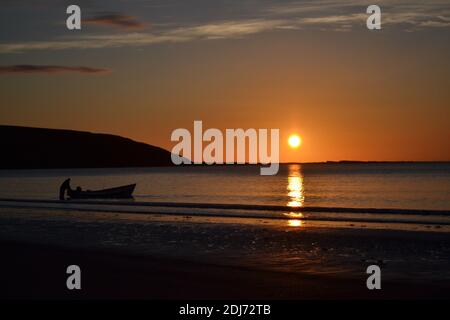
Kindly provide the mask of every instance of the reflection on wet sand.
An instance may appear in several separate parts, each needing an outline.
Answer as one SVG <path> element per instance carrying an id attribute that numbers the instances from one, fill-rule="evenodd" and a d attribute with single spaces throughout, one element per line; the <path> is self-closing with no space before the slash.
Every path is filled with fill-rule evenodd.
<path id="1" fill-rule="evenodd" d="M 303 221 L 295 219 L 291 220 L 288 220 L 288 226 L 291 227 L 299 227 L 303 226 Z"/>

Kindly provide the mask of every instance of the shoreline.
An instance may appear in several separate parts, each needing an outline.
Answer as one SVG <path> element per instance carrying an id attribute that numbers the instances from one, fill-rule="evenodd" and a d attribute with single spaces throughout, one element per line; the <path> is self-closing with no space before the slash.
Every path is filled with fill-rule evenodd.
<path id="1" fill-rule="evenodd" d="M 114 202 L 109 205 L 90 202 L 67 202 L 43 200 L 38 200 L 38 205 L 31 199 L 31 203 L 23 202 L 3 202 L 0 198 L 0 211 L 5 218 L 15 214 L 36 216 L 46 219 L 50 217 L 71 217 L 86 218 L 107 215 L 135 221 L 174 221 L 207 222 L 248 224 L 272 226 L 302 226 L 306 224 L 311 227 L 359 229 L 378 229 L 419 232 L 417 231 L 446 233 L 450 234 L 450 221 L 448 217 L 426 217 L 430 220 L 418 219 L 419 216 L 401 215 L 396 217 L 392 215 L 380 216 L 373 214 L 367 214 L 338 216 L 337 214 L 318 213 L 313 215 L 293 212 L 286 213 L 254 210 L 243 211 L 226 209 L 184 208 L 170 208 L 147 206 L 139 206 L 139 202 L 116 206 Z"/>
<path id="2" fill-rule="evenodd" d="M 450 215 L 450 210 L 442 209 L 384 208 L 379 208 L 367 207 L 363 208 L 359 207 L 338 207 L 316 206 L 307 206 L 291 207 L 283 205 L 259 204 L 244 204 L 222 203 L 207 203 L 185 202 L 173 202 L 121 200 L 116 201 L 104 200 L 63 200 L 41 199 L 5 198 L 0 198 L 0 204 L 5 203 L 23 203 L 46 204 L 59 204 L 103 205 L 107 205 L 136 207 L 140 206 L 145 207 L 161 207 L 178 208 L 201 209 L 217 209 L 232 210 L 255 211 L 265 211 L 284 212 L 289 211 L 294 212 L 317 213 L 349 213 L 372 214 L 379 214 L 386 215 L 390 214 L 407 215 L 442 216 L 446 217 Z"/>
<path id="3" fill-rule="evenodd" d="M 4 261 L 10 262 L 1 264 L 1 274 L 8 276 L 3 279 L 0 299 L 36 299 L 40 300 L 93 299 L 149 299 L 153 300 L 198 299 L 207 300 L 220 299 L 258 299 L 267 300 L 330 299 L 450 299 L 450 286 L 387 281 L 382 284 L 382 290 L 368 290 L 365 286 L 365 280 L 346 279 L 333 277 L 284 272 L 258 270 L 249 268 L 218 265 L 154 256 L 143 256 L 119 253 L 106 250 L 78 249 L 0 240 L 0 248 Z M 82 289 L 78 291 L 71 291 L 65 288 L 66 278 L 65 268 L 76 260 L 82 271 Z"/>

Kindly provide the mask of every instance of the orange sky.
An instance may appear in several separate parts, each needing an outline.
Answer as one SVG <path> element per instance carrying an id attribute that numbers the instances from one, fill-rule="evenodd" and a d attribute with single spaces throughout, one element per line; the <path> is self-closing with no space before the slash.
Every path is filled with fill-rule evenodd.
<path id="1" fill-rule="evenodd" d="M 93 131 L 118 134 L 171 150 L 170 133 L 178 127 L 192 128 L 193 120 L 202 120 L 205 128 L 279 128 L 281 132 L 281 162 L 303 162 L 337 160 L 450 160 L 450 61 L 449 27 L 408 30 L 399 25 L 387 26 L 379 32 L 371 32 L 357 25 L 345 32 L 335 30 L 335 23 L 321 28 L 279 28 L 258 30 L 252 33 L 214 39 L 200 39 L 135 46 L 93 48 L 53 49 L 54 42 L 46 43 L 47 49 L 10 52 L 0 45 L 1 65 L 35 64 L 85 66 L 108 69 L 110 73 L 86 75 L 82 73 L 42 74 L 0 74 L 0 123 Z M 304 140 L 299 150 L 288 149 L 287 138 L 290 133 L 299 133 Z M 21 41 L 27 45 L 28 41 L 53 41 L 54 36 L 43 33 Z M 108 31 L 110 27 L 94 25 L 85 31 L 88 35 Z M 0 39 L 4 43 L 16 43 L 20 37 L 27 38 L 27 30 L 19 30 L 16 38 Z M 114 32 L 115 36 L 124 37 L 137 30 Z M 193 20 L 196 25 L 208 22 Z M 264 15 L 263 22 L 272 21 Z M 128 14 L 136 9 L 131 5 Z"/>

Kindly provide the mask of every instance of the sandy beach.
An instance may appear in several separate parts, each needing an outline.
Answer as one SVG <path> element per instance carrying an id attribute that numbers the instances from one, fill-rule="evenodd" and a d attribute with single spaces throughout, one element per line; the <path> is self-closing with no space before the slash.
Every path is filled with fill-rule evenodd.
<path id="1" fill-rule="evenodd" d="M 16 243 L 1 241 L 2 258 L 9 263 L 2 263 L 2 274 L 8 275 L 2 282 L 1 299 L 8 299 L 179 299 L 398 299 L 450 299 L 450 292 L 448 284 L 434 285 L 414 284 L 402 282 L 393 282 L 383 283 L 383 291 L 368 291 L 364 282 L 353 279 L 334 278 L 330 276 L 314 276 L 295 273 L 266 271 L 194 262 L 157 257 L 146 257 L 113 253 L 104 251 L 78 250 L 57 247 Z M 76 260 L 82 269 L 87 271 L 83 274 L 82 291 L 70 291 L 65 288 L 65 267 Z"/>
<path id="2" fill-rule="evenodd" d="M 449 263 L 450 259 L 450 238 L 446 232 L 422 231 L 379 230 L 364 226 L 331 227 L 317 226 L 306 223 L 300 227 L 273 224 L 262 220 L 237 220 L 197 219 L 185 216 L 176 218 L 160 216 L 145 217 L 121 214 L 74 212 L 51 212 L 35 209 L 2 208 L 0 222 L 0 243 L 2 255 L 1 273 L 8 276 L 2 282 L 2 298 L 61 299 L 410 299 L 450 299 Z M 372 264 L 381 264 L 383 275 L 382 290 L 369 291 L 366 287 L 366 267 Z M 70 291 L 65 287 L 66 267 L 72 264 L 78 264 L 82 270 L 82 291 Z"/>

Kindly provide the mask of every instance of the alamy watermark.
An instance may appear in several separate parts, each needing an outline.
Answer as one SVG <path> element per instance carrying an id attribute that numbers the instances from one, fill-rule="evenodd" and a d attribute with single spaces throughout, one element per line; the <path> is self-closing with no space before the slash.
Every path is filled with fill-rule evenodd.
<path id="1" fill-rule="evenodd" d="M 81 10 L 80 6 L 76 5 L 69 5 L 66 10 L 66 14 L 70 15 L 66 18 L 66 26 L 68 30 L 81 30 Z M 369 30 L 377 30 L 381 29 L 381 8 L 377 5 L 369 5 L 366 10 L 366 13 L 371 15 L 366 19 L 366 25 Z"/>
<path id="2" fill-rule="evenodd" d="M 381 29 L 381 8 L 377 5 L 371 5 L 367 7 L 366 13 L 371 15 L 367 18 L 366 22 L 366 25 L 369 30 L 377 30 Z"/>
<path id="3" fill-rule="evenodd" d="M 69 290 L 81 290 L 81 268 L 77 265 L 71 265 L 67 267 L 66 272 L 69 275 L 66 281 L 66 285 Z"/>
<path id="4" fill-rule="evenodd" d="M 188 129 L 182 128 L 175 129 L 171 135 L 171 141 L 179 142 L 172 148 L 172 161 L 175 165 L 186 164 L 259 164 L 266 165 L 260 168 L 260 175 L 274 175 L 278 173 L 279 167 L 279 129 L 230 129 L 226 129 L 224 135 L 220 129 L 212 128 L 208 129 L 203 132 L 203 125 L 202 121 L 194 121 L 193 136 Z M 270 134 L 270 142 L 268 137 Z"/>
<path id="5" fill-rule="evenodd" d="M 366 272 L 366 273 L 371 275 L 366 279 L 366 285 L 369 290 L 373 290 L 375 289 L 380 290 L 381 288 L 381 270 L 379 266 L 377 265 L 371 265 L 367 267 Z"/>
<path id="6" fill-rule="evenodd" d="M 80 30 L 81 28 L 81 8 L 77 5 L 69 5 L 66 10 L 66 13 L 70 15 L 66 18 L 66 25 L 67 29 L 72 30 Z"/>

